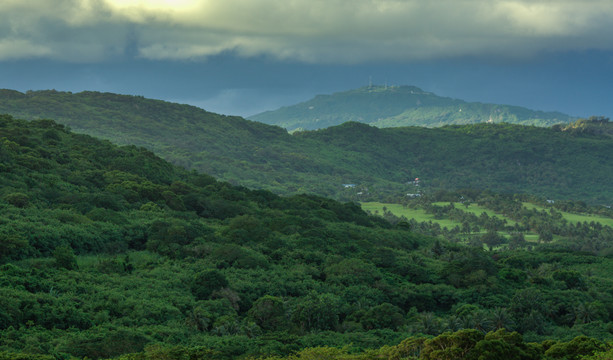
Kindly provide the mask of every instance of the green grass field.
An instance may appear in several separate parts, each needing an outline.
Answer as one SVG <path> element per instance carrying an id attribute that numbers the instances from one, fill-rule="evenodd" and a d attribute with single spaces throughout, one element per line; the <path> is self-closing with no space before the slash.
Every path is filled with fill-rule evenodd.
<path id="1" fill-rule="evenodd" d="M 459 226 L 461 227 L 461 223 L 447 219 L 435 219 L 434 215 L 428 214 L 422 209 L 413 209 L 405 207 L 399 204 L 374 202 L 362 202 L 361 206 L 363 210 L 376 214 L 382 215 L 384 211 L 384 207 L 393 214 L 398 217 L 403 216 L 409 219 L 414 219 L 418 222 L 424 222 L 431 221 L 449 229 Z M 479 216 L 482 212 L 486 212 L 490 216 L 495 216 L 504 219 L 506 219 L 509 225 L 514 225 L 515 221 L 487 209 L 476 204 L 470 204 L 468 208 L 460 204 L 455 204 L 456 207 L 461 210 L 471 212 Z M 534 233 L 527 233 L 523 235 L 528 242 L 538 242 L 538 235 Z M 448 203 L 442 202 L 433 203 L 433 205 L 441 206 L 448 205 Z M 510 234 L 506 232 L 500 232 L 500 234 L 508 238 Z M 485 229 L 479 232 L 481 233 L 485 233 Z"/>
<path id="2" fill-rule="evenodd" d="M 409 219 L 414 219 L 419 222 L 423 222 L 432 221 L 433 223 L 437 223 L 442 227 L 446 227 L 450 230 L 456 226 L 461 226 L 461 223 L 447 219 L 435 219 L 433 214 L 428 214 L 422 209 L 415 209 L 407 208 L 399 204 L 395 204 L 375 202 L 363 202 L 361 205 L 363 210 L 368 211 L 374 214 L 383 214 L 383 207 L 384 207 L 393 214 L 399 217 L 403 216 Z"/>
<path id="3" fill-rule="evenodd" d="M 613 227 L 613 219 L 596 215 L 584 214 L 578 214 L 559 211 L 566 220 L 572 223 L 587 222 L 591 222 L 593 221 L 608 226 Z M 523 206 L 529 209 L 535 209 L 539 211 L 550 211 L 547 208 L 530 203 L 524 202 Z"/>
<path id="4" fill-rule="evenodd" d="M 365 202 L 361 204 L 363 210 L 376 214 L 382 215 L 384 211 L 384 207 L 393 214 L 399 217 L 403 216 L 409 219 L 413 219 L 418 222 L 426 222 L 431 221 L 439 224 L 442 228 L 453 229 L 456 225 L 461 227 L 461 223 L 448 219 L 437 219 L 431 214 L 426 213 L 423 209 L 414 209 L 405 207 L 399 204 L 384 203 L 376 202 Z M 561 212 L 562 216 L 568 221 L 572 223 L 585 222 L 590 222 L 594 221 L 603 225 L 613 227 L 613 219 L 601 216 L 585 214 L 577 214 L 565 212 Z M 484 212 L 491 217 L 497 217 L 506 220 L 508 225 L 515 225 L 515 221 L 484 207 L 475 204 L 471 204 L 467 207 L 462 204 L 454 203 L 455 208 L 480 216 Z M 535 209 L 539 211 L 550 211 L 547 208 L 530 203 L 522 203 L 527 209 Z M 538 242 L 539 238 L 537 234 L 531 232 L 524 234 L 526 241 L 531 242 Z M 445 206 L 449 204 L 448 202 L 436 202 L 432 205 L 441 206 Z M 510 234 L 506 232 L 500 232 L 500 234 L 508 238 Z M 558 238 L 554 235 L 554 241 Z M 481 233 L 486 232 L 482 229 Z"/>
<path id="5" fill-rule="evenodd" d="M 491 217 L 497 217 L 506 220 L 509 225 L 515 225 L 516 223 L 515 221 L 509 218 L 504 216 L 505 215 L 498 214 L 491 210 L 481 206 L 477 204 L 471 204 L 467 207 L 462 204 L 458 203 L 454 203 L 454 207 L 463 211 L 475 214 L 476 216 L 480 216 L 484 212 Z M 434 202 L 433 205 L 440 206 L 446 206 L 450 203 L 446 202 Z"/>

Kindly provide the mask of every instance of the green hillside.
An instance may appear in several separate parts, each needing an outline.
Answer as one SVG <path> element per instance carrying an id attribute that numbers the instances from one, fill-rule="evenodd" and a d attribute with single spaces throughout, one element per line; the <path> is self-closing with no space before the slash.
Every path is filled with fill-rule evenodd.
<path id="1" fill-rule="evenodd" d="M 72 132 L 50 120 L 22 121 L 5 115 L 0 118 L 0 359 L 236 359 L 240 358 L 337 359 L 395 359 L 410 356 L 421 359 L 439 358 L 441 351 L 470 353 L 475 359 L 501 353 L 531 360 L 576 358 L 611 350 L 605 341 L 613 339 L 613 301 L 610 297 L 612 260 L 606 256 L 568 250 L 562 245 L 519 246 L 512 251 L 490 251 L 415 234 L 403 222 L 394 226 L 380 218 L 367 216 L 357 205 L 306 195 L 281 197 L 265 191 L 242 188 L 172 166 L 145 149 L 132 146 L 122 147 Z"/>
<path id="2" fill-rule="evenodd" d="M 420 190 L 429 191 L 444 189 L 473 188 L 512 193 L 525 193 L 555 198 L 585 200 L 595 203 L 610 204 L 613 194 L 609 179 L 613 173 L 613 141 L 606 136 L 578 134 L 554 129 L 505 124 L 482 124 L 463 126 L 450 126 L 434 129 L 414 127 L 381 129 L 358 123 L 349 123 L 318 131 L 299 133 L 294 136 L 318 140 L 329 146 L 351 151 L 356 155 L 351 158 L 363 172 L 394 181 L 396 185 L 405 184 L 405 192 L 416 192 L 415 186 L 406 182 L 420 177 Z"/>
<path id="3" fill-rule="evenodd" d="M 259 146 L 264 146 L 271 140 L 278 142 L 290 138 L 281 129 L 246 120 L 242 118 L 211 113 L 193 106 L 148 99 L 138 96 L 130 96 L 87 91 L 79 93 L 60 92 L 52 90 L 46 91 L 31 91 L 24 93 L 11 90 L 0 90 L 0 113 L 6 113 L 22 119 L 52 119 L 70 127 L 74 131 L 110 140 L 121 145 L 130 145 L 143 146 L 161 155 L 171 162 L 187 167 L 193 167 L 216 176 L 222 176 L 226 172 L 236 168 L 235 159 L 255 161 L 248 156 L 254 153 Z M 202 157 L 201 151 L 211 155 Z M 227 167 L 223 164 L 234 164 Z"/>
<path id="4" fill-rule="evenodd" d="M 281 128 L 243 119 L 211 113 L 195 107 L 132 96 L 93 92 L 72 93 L 52 91 L 34 91 L 23 93 L 3 89 L 0 93 L 0 113 L 5 113 L 28 120 L 41 119 L 53 119 L 75 131 L 107 139 L 117 144 L 143 146 L 176 165 L 206 173 L 226 181 L 255 188 L 265 188 L 280 193 L 299 193 L 334 194 L 339 184 L 350 179 L 351 170 L 336 167 L 335 158 L 311 154 L 319 145 L 311 141 L 298 141 Z"/>
<path id="5" fill-rule="evenodd" d="M 249 119 L 285 128 L 289 131 L 321 129 L 351 121 L 364 123 L 379 127 L 394 127 L 415 126 L 436 127 L 455 124 L 471 124 L 487 122 L 501 123 L 501 122 L 528 125 L 547 126 L 574 121 L 576 118 L 557 112 L 536 111 L 516 106 L 465 102 L 461 100 L 438 96 L 413 86 L 388 87 L 372 86 L 328 95 L 319 95 L 308 101 L 251 116 Z"/>
<path id="6" fill-rule="evenodd" d="M 465 188 L 488 189 L 498 192 L 525 193 L 556 199 L 572 199 L 607 205 L 613 204 L 613 191 L 610 180 L 613 169 L 613 140 L 600 130 L 610 128 L 608 120 L 599 118 L 584 120 L 565 127 L 544 128 L 505 124 L 480 124 L 434 128 L 410 127 L 381 129 L 356 122 L 352 122 L 322 130 L 289 134 L 280 128 L 242 119 L 210 113 L 196 107 L 131 96 L 91 92 L 75 94 L 51 91 L 22 93 L 7 90 L 0 92 L 0 111 L 29 119 L 50 118 L 68 126 L 74 131 L 102 137 L 118 144 L 143 146 L 176 165 L 206 173 L 233 184 L 285 194 L 308 193 L 354 201 L 383 200 L 403 196 L 416 190 L 408 181 L 418 177 L 422 179 L 420 191 L 432 191 Z"/>

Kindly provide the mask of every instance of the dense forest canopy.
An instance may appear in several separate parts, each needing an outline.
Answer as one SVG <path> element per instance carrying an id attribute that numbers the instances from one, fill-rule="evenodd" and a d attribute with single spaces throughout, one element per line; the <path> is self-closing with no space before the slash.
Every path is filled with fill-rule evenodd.
<path id="1" fill-rule="evenodd" d="M 365 213 L 355 203 L 343 203 L 312 195 L 279 196 L 267 191 L 234 186 L 206 175 L 177 168 L 142 147 L 116 145 L 74 132 L 50 120 L 24 121 L 0 115 L 0 359 L 101 358 L 142 359 L 326 358 L 335 359 L 426 359 L 455 358 L 472 359 L 509 353 L 518 359 L 606 358 L 613 335 L 612 259 L 604 253 L 572 251 L 564 242 L 538 243 L 513 249 L 476 246 L 419 234 L 405 221 L 393 223 Z M 383 131 L 347 124 L 358 135 Z M 475 128 L 470 131 L 498 131 L 504 135 L 505 127 Z M 324 142 L 347 141 L 322 132 Z M 444 131 L 460 134 L 467 128 L 450 128 Z"/>
<path id="2" fill-rule="evenodd" d="M 533 194 L 553 199 L 583 200 L 593 204 L 611 205 L 613 198 L 610 182 L 613 150 L 608 121 L 596 127 L 585 125 L 587 120 L 573 124 L 548 128 L 502 124 L 457 125 L 433 129 L 410 127 L 381 129 L 356 122 L 348 123 L 323 130 L 288 134 L 281 128 L 239 118 L 210 113 L 192 106 L 176 104 L 139 97 L 93 92 L 71 93 L 52 91 L 35 91 L 24 93 L 3 89 L 0 93 L 0 111 L 25 119 L 53 119 L 75 131 L 108 139 L 117 144 L 143 146 L 176 165 L 208 174 L 222 180 L 256 189 L 267 189 L 279 194 L 309 193 L 351 201 L 379 200 L 413 192 L 414 188 L 406 182 L 417 177 L 421 179 L 423 191 L 450 190 L 464 188 L 488 189 L 498 192 Z M 348 188 L 342 184 L 356 185 Z"/>

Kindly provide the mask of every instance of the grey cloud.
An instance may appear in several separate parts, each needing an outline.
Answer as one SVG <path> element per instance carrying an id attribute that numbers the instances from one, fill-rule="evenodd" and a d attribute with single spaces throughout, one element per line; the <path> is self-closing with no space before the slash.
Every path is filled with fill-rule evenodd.
<path id="1" fill-rule="evenodd" d="M 102 61 L 125 55 L 126 47 L 133 48 L 136 56 L 152 59 L 197 59 L 229 51 L 245 56 L 264 55 L 308 62 L 355 63 L 379 60 L 409 60 L 472 55 L 511 57 L 531 56 L 542 52 L 593 49 L 612 50 L 613 44 L 608 35 L 613 32 L 613 3 L 608 0 L 577 1 L 519 0 L 500 1 L 484 0 L 257 0 L 186 0 L 174 2 L 163 0 L 152 1 L 126 0 L 69 0 L 53 1 L 39 0 L 23 1 L 5 0 L 0 6 L 0 23 L 5 24 L 0 30 L 0 59 L 46 57 L 72 61 Z"/>
<path id="2" fill-rule="evenodd" d="M 0 51 L 0 59 L 29 58 L 43 57 L 67 61 L 97 61 L 118 55 L 122 50 L 122 45 L 126 40 L 126 27 L 128 22 L 114 17 L 102 0 L 81 1 L 77 0 L 63 0 L 53 1 L 35 0 L 26 2 L 8 1 L 0 3 L 0 23 L 5 24 L 0 30 L 0 44 L 4 43 L 23 44 L 23 46 L 13 46 L 11 51 Z"/>

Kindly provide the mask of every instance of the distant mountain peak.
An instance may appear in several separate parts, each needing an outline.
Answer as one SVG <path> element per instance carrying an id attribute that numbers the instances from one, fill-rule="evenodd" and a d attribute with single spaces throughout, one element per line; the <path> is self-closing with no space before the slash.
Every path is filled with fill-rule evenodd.
<path id="1" fill-rule="evenodd" d="M 568 123 L 578 119 L 558 112 L 547 112 L 531 110 L 517 106 L 471 102 L 440 96 L 415 86 L 405 85 L 401 86 L 371 85 L 327 95 L 317 95 L 312 99 L 295 105 L 283 107 L 273 111 L 269 111 L 249 117 L 252 120 L 283 127 L 290 131 L 298 129 L 313 130 L 337 125 L 349 121 L 361 122 L 380 127 L 392 127 L 415 126 L 435 127 L 453 124 L 471 124 L 485 122 L 505 122 L 525 125 L 548 126 Z"/>
<path id="2" fill-rule="evenodd" d="M 393 92 L 401 92 L 420 93 L 431 94 L 418 87 L 410 85 L 400 85 L 402 86 L 394 85 L 371 85 L 359 88 L 369 92 L 378 92 L 382 91 Z"/>

